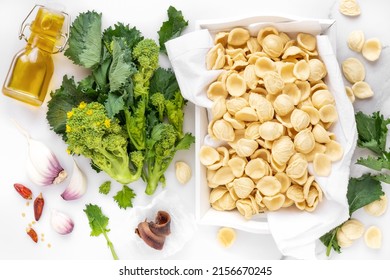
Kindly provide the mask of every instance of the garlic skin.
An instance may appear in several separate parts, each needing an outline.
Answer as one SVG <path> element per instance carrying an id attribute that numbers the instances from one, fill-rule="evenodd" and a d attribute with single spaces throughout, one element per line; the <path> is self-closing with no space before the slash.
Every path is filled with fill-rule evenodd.
<path id="1" fill-rule="evenodd" d="M 74 223 L 72 219 L 65 214 L 56 210 L 52 210 L 51 213 L 51 218 L 50 222 L 53 229 L 58 233 L 62 235 L 64 235 L 68 234 L 72 232 L 74 228 Z"/>
<path id="2" fill-rule="evenodd" d="M 40 186 L 48 186 L 52 184 L 58 184 L 62 182 L 68 175 L 59 162 L 56 156 L 45 144 L 40 141 L 31 138 L 28 132 L 21 127 L 18 123 L 14 122 L 16 126 L 19 130 L 26 138 L 28 142 L 28 159 L 26 164 L 27 174 L 32 182 Z"/>
<path id="3" fill-rule="evenodd" d="M 87 190 L 87 182 L 85 174 L 81 171 L 75 160 L 73 159 L 74 164 L 73 165 L 73 173 L 71 178 L 69 184 L 61 195 L 61 197 L 65 200 L 74 200 L 79 198 L 85 194 Z"/>

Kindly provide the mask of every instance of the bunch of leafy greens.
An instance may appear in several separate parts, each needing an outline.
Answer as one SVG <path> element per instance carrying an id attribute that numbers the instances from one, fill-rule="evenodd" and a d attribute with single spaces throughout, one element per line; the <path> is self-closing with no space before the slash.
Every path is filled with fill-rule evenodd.
<path id="1" fill-rule="evenodd" d="M 386 141 L 388 130 L 387 126 L 390 122 L 390 119 L 385 119 L 378 111 L 369 116 L 359 111 L 355 116 L 358 134 L 358 141 L 357 143 L 359 147 L 366 148 L 375 153 L 377 157 L 368 156 L 367 158 L 360 158 L 357 163 L 377 171 L 384 169 L 390 169 L 389 153 L 386 150 Z M 350 217 L 357 210 L 374 201 L 379 200 L 384 193 L 382 190 L 381 182 L 390 183 L 389 175 L 385 173 L 374 175 L 366 174 L 358 178 L 350 178 L 347 193 L 347 198 L 349 206 L 349 213 Z M 337 233 L 340 229 L 342 224 L 327 233 L 320 238 L 322 242 L 327 248 L 326 255 L 329 256 L 332 249 L 340 254 L 341 250 L 337 240 Z"/>
<path id="2" fill-rule="evenodd" d="M 110 240 L 107 234 L 110 230 L 106 227 L 108 227 L 109 218 L 105 216 L 102 212 L 101 208 L 99 206 L 91 204 L 88 204 L 84 210 L 83 210 L 87 216 L 91 230 L 91 236 L 98 236 L 102 234 L 106 240 L 107 242 L 107 246 L 108 246 L 110 250 L 114 260 L 118 260 L 119 259 L 115 251 L 113 244 Z"/>
<path id="3" fill-rule="evenodd" d="M 179 36 L 188 23 L 184 19 L 181 12 L 170 6 L 168 12 L 168 21 L 163 23 L 158 33 L 160 46 L 152 39 L 144 38 L 139 30 L 119 22 L 101 32 L 102 15 L 94 11 L 83 12 L 73 21 L 70 31 L 69 45 L 64 54 L 74 63 L 88 70 L 89 75 L 77 83 L 73 77 L 64 76 L 61 87 L 52 93 L 48 106 L 47 119 L 52 129 L 66 141 L 70 153 L 83 155 L 91 159 L 91 164 L 95 169 L 104 171 L 112 178 L 124 185 L 142 178 L 147 183 L 146 194 L 153 194 L 159 183 L 165 184 L 165 173 L 177 151 L 189 149 L 194 140 L 192 134 L 183 132 L 184 110 L 186 102 L 182 96 L 174 72 L 159 67 L 159 52 L 165 52 L 165 42 L 172 38 Z M 131 207 L 132 190 L 125 185 L 122 191 L 118 192 L 115 199 L 121 208 Z"/>

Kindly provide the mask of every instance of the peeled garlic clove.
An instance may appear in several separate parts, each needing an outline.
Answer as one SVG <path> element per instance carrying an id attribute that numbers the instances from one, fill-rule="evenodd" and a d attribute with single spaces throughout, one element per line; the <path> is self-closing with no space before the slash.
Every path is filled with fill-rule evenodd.
<path id="1" fill-rule="evenodd" d="M 61 195 L 61 197 L 65 200 L 74 200 L 79 198 L 85 194 L 87 190 L 87 182 L 86 178 L 84 174 L 80 169 L 75 160 L 74 162 L 73 169 L 73 173 L 71 178 L 69 184 L 65 190 Z"/>
<path id="2" fill-rule="evenodd" d="M 381 42 L 376 38 L 372 38 L 365 41 L 365 42 L 362 49 L 362 53 L 365 58 L 370 61 L 376 61 L 380 56 L 382 48 Z"/>
<path id="3" fill-rule="evenodd" d="M 68 234 L 72 232 L 74 227 L 74 223 L 72 219 L 65 214 L 56 210 L 52 210 L 51 215 L 51 220 L 50 220 L 52 228 L 58 233 L 62 235 L 64 235 Z"/>
<path id="4" fill-rule="evenodd" d="M 26 168 L 27 174 L 31 180 L 36 184 L 40 186 L 47 186 L 53 184 L 58 184 L 62 182 L 67 176 L 67 172 L 63 169 L 56 156 L 45 144 L 37 140 L 31 138 L 28 132 L 21 127 L 18 123 L 14 122 L 19 131 L 25 136 L 28 142 L 28 159 L 26 164 Z"/>
<path id="5" fill-rule="evenodd" d="M 182 184 L 186 184 L 191 178 L 191 169 L 189 165 L 187 163 L 180 161 L 181 162 L 176 162 L 175 166 L 176 176 L 177 180 Z"/>

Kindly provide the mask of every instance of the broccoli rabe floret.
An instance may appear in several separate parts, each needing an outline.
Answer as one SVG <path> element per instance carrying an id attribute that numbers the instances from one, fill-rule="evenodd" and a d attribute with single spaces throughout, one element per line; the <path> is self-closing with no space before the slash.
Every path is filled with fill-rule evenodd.
<path id="1" fill-rule="evenodd" d="M 137 44 L 134 48 L 132 53 L 133 57 L 138 63 L 138 72 L 134 74 L 133 78 L 134 86 L 134 93 L 135 97 L 143 96 L 147 98 L 149 91 L 149 86 L 150 80 L 153 75 L 154 71 L 158 68 L 159 56 L 159 48 L 155 41 L 151 39 L 144 39 Z"/>
<path id="2" fill-rule="evenodd" d="M 128 144 L 127 134 L 121 126 L 117 118 L 109 119 L 105 108 L 102 104 L 95 102 L 87 103 L 81 102 L 78 107 L 72 109 L 67 115 L 66 129 L 68 149 L 70 153 L 81 155 L 91 159 L 94 165 L 107 173 L 111 177 L 124 185 L 139 179 L 142 171 L 143 163 L 143 154 L 131 154 L 129 159 L 127 148 Z M 134 172 L 130 170 L 130 158 L 134 166 Z"/>
<path id="3" fill-rule="evenodd" d="M 178 150 L 185 150 L 189 148 L 192 143 L 194 143 L 194 138 L 191 134 L 187 134 L 182 138 L 180 138 L 175 128 L 170 124 L 164 123 L 160 123 L 153 128 L 150 138 L 147 141 L 147 155 L 146 153 L 147 173 L 142 176 L 146 179 L 147 185 L 145 192 L 149 195 L 152 195 L 160 182 L 165 186 L 165 179 L 164 174 Z"/>
<path id="4" fill-rule="evenodd" d="M 162 122 L 164 118 L 164 113 L 166 104 L 165 103 L 166 101 L 164 95 L 161 93 L 154 93 L 150 98 L 150 102 L 153 107 L 155 108 L 158 113 L 158 115 L 160 122 Z"/>

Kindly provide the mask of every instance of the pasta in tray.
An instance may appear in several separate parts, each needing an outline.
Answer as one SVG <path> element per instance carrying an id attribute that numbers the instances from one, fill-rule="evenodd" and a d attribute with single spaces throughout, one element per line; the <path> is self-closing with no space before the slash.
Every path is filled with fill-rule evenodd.
<path id="1" fill-rule="evenodd" d="M 343 155 L 343 150 L 334 135 L 328 130 L 338 118 L 334 97 L 323 80 L 327 74 L 327 69 L 319 57 L 316 48 L 316 37 L 310 34 L 298 33 L 295 38 L 272 27 L 265 27 L 253 38 L 247 29 L 238 28 L 216 34 L 214 47 L 210 49 L 206 57 L 206 67 L 210 70 L 221 69 L 225 70 L 208 86 L 207 95 L 213 103 L 208 131 L 212 139 L 224 141 L 224 145 L 216 148 L 205 145 L 201 147 L 199 156 L 201 162 L 207 169 L 207 181 L 211 189 L 210 204 L 215 210 L 226 211 L 236 209 L 247 219 L 260 212 L 273 211 L 293 206 L 301 210 L 312 212 L 322 200 L 322 189 L 308 171 L 308 165 L 312 162 L 316 176 L 329 176 L 332 162 L 340 160 Z M 351 79 L 355 81 L 363 79 L 363 72 L 348 72 L 351 68 L 348 62 L 344 65 Z"/>

